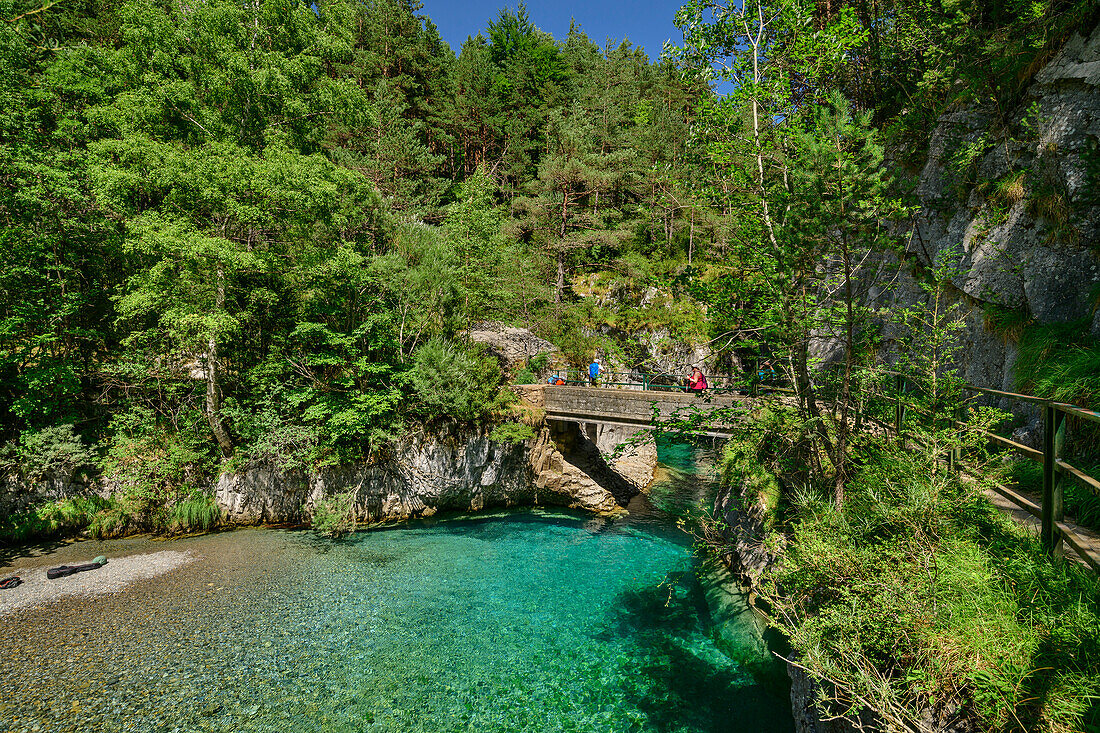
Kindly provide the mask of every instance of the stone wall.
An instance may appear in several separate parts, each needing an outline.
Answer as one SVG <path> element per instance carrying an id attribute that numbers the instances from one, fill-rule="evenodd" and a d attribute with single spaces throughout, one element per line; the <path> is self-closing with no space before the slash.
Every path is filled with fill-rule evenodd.
<path id="1" fill-rule="evenodd" d="M 648 391 L 625 389 L 564 386 L 546 386 L 544 402 L 547 417 L 551 419 L 574 419 L 582 423 L 588 418 L 587 422 L 645 426 L 653 421 L 655 404 L 661 419 L 670 419 L 678 414 L 687 417 L 693 408 L 708 410 L 720 407 L 732 407 L 745 404 L 748 398 L 735 395 L 720 395 L 707 392 L 701 395 L 676 391 Z"/>

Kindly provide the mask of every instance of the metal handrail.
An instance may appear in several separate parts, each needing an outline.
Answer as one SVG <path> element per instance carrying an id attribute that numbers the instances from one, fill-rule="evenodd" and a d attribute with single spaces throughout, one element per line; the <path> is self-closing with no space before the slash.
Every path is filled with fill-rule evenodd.
<path id="1" fill-rule="evenodd" d="M 601 371 L 596 382 L 599 387 L 616 387 L 640 389 L 644 391 L 670 391 L 683 389 L 687 380 L 687 375 L 675 375 L 657 372 L 646 372 L 638 370 L 630 371 Z M 708 392 L 715 393 L 753 390 L 754 382 L 730 376 L 707 376 Z M 550 379 L 560 378 L 568 385 L 588 385 L 590 382 L 586 370 L 555 369 Z"/>

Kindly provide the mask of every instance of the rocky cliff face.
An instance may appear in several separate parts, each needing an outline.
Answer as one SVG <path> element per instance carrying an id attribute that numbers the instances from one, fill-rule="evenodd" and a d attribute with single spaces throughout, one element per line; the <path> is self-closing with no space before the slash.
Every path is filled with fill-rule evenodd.
<path id="1" fill-rule="evenodd" d="M 1100 338 L 1100 312 L 1093 307 L 1100 276 L 1100 69 L 1100 27 L 1075 36 L 1036 75 L 1014 109 L 1004 117 L 977 105 L 944 113 L 931 135 L 927 159 L 915 188 L 920 207 L 906 233 L 908 259 L 924 267 L 950 259 L 958 259 L 954 296 L 962 304 L 966 325 L 961 356 L 962 377 L 977 385 L 1015 391 L 1016 346 L 1010 334 L 999 333 L 986 321 L 989 308 L 1004 309 L 1043 325 L 1092 318 L 1092 332 Z M 867 298 L 875 306 L 909 305 L 926 297 L 908 267 L 884 267 L 873 275 Z M 816 341 L 814 354 L 826 360 L 841 356 L 837 341 L 825 338 Z M 882 336 L 888 341 L 895 335 L 888 324 Z"/>
<path id="2" fill-rule="evenodd" d="M 960 272 L 953 282 L 969 305 L 965 377 L 975 384 L 1008 389 L 1014 388 L 1015 345 L 986 328 L 981 310 L 988 305 L 1017 310 L 1042 323 L 1065 322 L 1092 316 L 1094 288 L 1100 281 L 1100 260 L 1096 244 L 1100 239 L 1100 181 L 1096 177 L 1100 155 L 1100 27 L 1085 35 L 1076 35 L 1036 76 L 1024 97 L 1005 125 L 979 107 L 945 114 L 931 137 L 929 156 L 916 190 L 922 206 L 907 249 L 926 262 L 954 255 L 960 257 Z M 912 282 L 901 282 L 900 294 L 912 300 L 916 295 Z M 974 152 L 974 162 L 965 170 L 960 154 Z M 1100 312 L 1093 319 L 1093 332 L 1100 336 Z"/>
<path id="3" fill-rule="evenodd" d="M 723 558 L 728 567 L 751 584 L 755 584 L 765 570 L 778 560 L 778 553 L 764 544 L 768 533 L 766 528 L 767 506 L 764 498 L 751 492 L 745 484 L 733 486 L 723 485 L 719 487 L 714 504 L 714 516 L 719 519 L 725 547 L 730 549 Z"/>
<path id="4" fill-rule="evenodd" d="M 9 475 L 0 475 L 0 515 L 11 515 L 43 502 L 60 500 L 90 493 L 96 487 L 81 475 L 72 474 L 48 476 L 40 480 L 32 481 L 13 473 Z"/>
<path id="5" fill-rule="evenodd" d="M 492 507 L 527 506 L 561 506 L 601 513 L 613 512 L 626 504 L 639 488 L 610 467 L 598 448 L 571 424 L 542 425 L 535 439 L 514 446 L 492 441 L 483 430 L 443 436 L 411 435 L 379 454 L 368 464 L 326 468 L 311 473 L 283 472 L 264 466 L 253 466 L 239 472 L 220 475 L 214 496 L 233 522 L 246 523 L 306 521 L 318 503 L 336 494 L 353 490 L 359 519 L 370 522 L 430 516 L 440 511 L 475 511 Z"/>

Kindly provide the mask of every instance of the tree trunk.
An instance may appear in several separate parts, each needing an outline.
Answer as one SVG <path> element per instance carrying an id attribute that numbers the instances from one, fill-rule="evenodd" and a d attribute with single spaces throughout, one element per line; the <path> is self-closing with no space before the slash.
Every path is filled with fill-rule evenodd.
<path id="1" fill-rule="evenodd" d="M 562 301 L 564 288 L 565 278 L 564 251 L 559 249 L 557 253 L 557 277 L 556 281 L 554 302 L 559 305 Z"/>
<path id="2" fill-rule="evenodd" d="M 693 254 L 694 225 L 694 206 L 691 210 L 690 226 L 689 233 L 689 240 L 688 263 L 690 265 L 692 264 Z"/>
<path id="3" fill-rule="evenodd" d="M 564 249 L 567 230 L 569 196 L 569 192 L 566 188 L 562 190 L 563 197 L 562 206 L 560 215 L 561 219 L 558 233 L 559 241 L 557 251 L 557 277 L 555 289 L 555 297 L 554 302 L 558 304 L 562 303 L 565 280 Z"/>
<path id="4" fill-rule="evenodd" d="M 220 413 L 220 387 L 218 381 L 218 364 L 217 337 L 212 333 L 208 339 L 208 349 L 206 357 L 206 410 L 208 422 L 225 457 L 232 455 L 233 449 L 233 444 L 228 431 L 223 422 Z M 215 300 L 216 309 L 219 313 L 224 309 L 225 295 L 225 277 L 224 266 L 220 261 L 217 265 Z"/>

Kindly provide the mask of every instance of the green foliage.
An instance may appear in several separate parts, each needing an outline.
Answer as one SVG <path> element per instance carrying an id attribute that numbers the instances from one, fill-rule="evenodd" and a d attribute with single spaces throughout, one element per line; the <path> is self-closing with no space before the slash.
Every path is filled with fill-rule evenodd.
<path id="1" fill-rule="evenodd" d="M 73 424 L 46 427 L 41 430 L 23 435 L 16 453 L 19 468 L 29 480 L 37 481 L 54 477 L 63 479 L 67 479 L 80 469 L 88 469 L 95 463 L 97 456 L 75 432 Z"/>
<path id="2" fill-rule="evenodd" d="M 530 385 L 535 384 L 539 381 L 535 373 L 528 368 L 524 367 L 517 371 L 513 377 L 512 383 L 519 385 Z"/>
<path id="3" fill-rule="evenodd" d="M 1034 538 L 989 504 L 974 485 L 932 476 L 925 456 L 878 442 L 865 446 L 842 508 L 809 494 L 795 501 L 784 562 L 769 571 L 764 593 L 776 623 L 791 635 L 791 643 L 808 666 L 837 685 L 840 697 L 860 700 L 894 721 L 913 720 L 923 706 L 947 699 L 966 701 L 971 723 L 981 730 L 1069 730 L 1096 723 L 1087 701 L 1100 678 L 1100 648 L 1093 635 L 1100 626 L 1097 580 L 1072 564 L 1051 565 Z M 834 700 L 832 710 L 842 714 L 846 708 Z"/>
<path id="4" fill-rule="evenodd" d="M 113 498 L 117 506 L 94 524 L 92 530 L 107 536 L 118 536 L 132 530 L 160 532 L 169 527 L 172 507 L 187 499 L 199 495 L 214 477 L 212 457 L 208 446 L 200 435 L 171 431 L 153 424 L 135 426 L 123 417 L 113 422 L 116 432 L 101 466 L 104 475 L 115 488 Z"/>
<path id="5" fill-rule="evenodd" d="M 958 197 L 965 200 L 971 189 L 979 183 L 977 176 L 978 167 L 985 154 L 994 146 L 995 142 L 990 140 L 987 132 L 972 140 L 963 139 L 958 142 L 958 146 L 948 158 L 946 169 L 948 179 Z"/>
<path id="6" fill-rule="evenodd" d="M 96 539 L 113 539 L 121 537 L 131 532 L 138 531 L 143 527 L 147 525 L 147 521 L 140 517 L 136 516 L 126 502 L 120 502 L 106 508 L 95 515 L 92 519 L 87 529 L 87 534 Z"/>
<path id="7" fill-rule="evenodd" d="M 500 370 L 495 360 L 487 356 L 476 346 L 465 348 L 455 343 L 439 338 L 433 338 L 418 348 L 414 355 L 407 379 L 419 413 L 429 420 L 447 420 L 466 424 L 491 415 L 501 380 Z"/>
<path id="8" fill-rule="evenodd" d="M 1078 321 L 1059 324 L 1034 324 L 1024 329 L 1019 339 L 1015 371 L 1017 386 L 1022 392 L 1059 401 L 1089 407 L 1100 407 L 1100 347 L 1090 333 L 1091 317 Z"/>
<path id="9" fill-rule="evenodd" d="M 9 515 L 0 519 L 0 544 L 22 544 L 78 534 L 93 524 L 97 515 L 111 510 L 114 502 L 94 496 L 79 496 L 45 503 L 31 509 Z"/>
<path id="10" fill-rule="evenodd" d="M 1026 306 L 1011 308 L 995 303 L 985 303 L 982 308 L 985 328 L 998 335 L 1006 342 L 1014 342 L 1018 343 L 1025 330 L 1035 322 Z"/>
<path id="11" fill-rule="evenodd" d="M 355 490 L 324 498 L 316 504 L 311 521 L 311 528 L 320 535 L 335 539 L 354 532 L 357 527 L 355 503 L 356 499 Z"/>
<path id="12" fill-rule="evenodd" d="M 504 422 L 494 427 L 489 436 L 491 440 L 502 443 L 506 443 L 513 446 L 523 442 L 535 438 L 535 433 L 532 427 L 523 423 L 513 422 Z"/>
<path id="13" fill-rule="evenodd" d="M 223 514 L 212 496 L 206 494 L 198 493 L 176 503 L 169 509 L 167 517 L 167 528 L 170 533 L 177 533 L 208 532 L 219 524 L 223 518 Z"/>
<path id="14" fill-rule="evenodd" d="M 561 45 L 533 26 L 524 9 L 505 10 L 455 56 L 414 1 L 399 0 L 306 7 L 265 0 L 248 6 L 218 0 L 193 8 L 127 0 L 109 9 L 53 4 L 40 9 L 18 1 L 0 24 L 0 245 L 7 256 L 0 277 L 0 423 L 3 443 L 59 425 L 76 424 L 88 440 L 108 447 L 108 470 L 145 495 L 153 485 L 192 487 L 178 472 L 210 473 L 215 452 L 232 467 L 259 461 L 288 470 L 359 459 L 415 421 L 448 411 L 472 420 L 491 399 L 476 395 L 435 402 L 426 383 L 406 401 L 400 391 L 417 350 L 434 337 L 451 341 L 483 318 L 521 324 L 568 343 L 595 327 L 548 302 L 558 273 L 547 253 L 548 231 L 523 230 L 520 198 L 544 196 L 541 223 L 549 222 L 562 180 L 570 211 L 563 284 L 579 269 L 601 268 L 639 237 L 671 247 L 696 226 L 696 254 L 704 232 L 702 207 L 677 208 L 668 194 L 639 187 L 641 169 L 663 170 L 671 182 L 690 179 L 687 132 L 702 85 L 685 81 L 628 44 L 601 49 L 575 28 Z M 173 503 L 167 494 L 147 500 L 127 489 L 135 518 Z M 118 437 L 117 418 L 140 413 L 153 428 Z M 137 462 L 171 456 L 162 476 L 135 476 Z"/>

